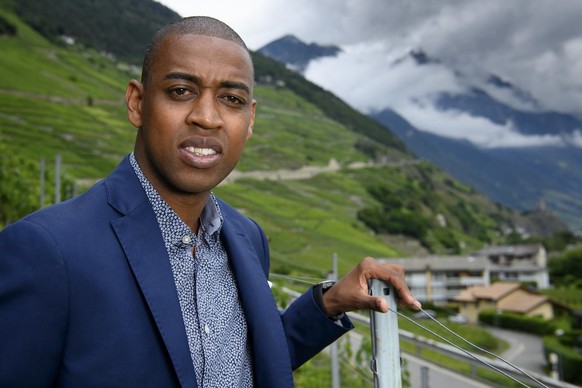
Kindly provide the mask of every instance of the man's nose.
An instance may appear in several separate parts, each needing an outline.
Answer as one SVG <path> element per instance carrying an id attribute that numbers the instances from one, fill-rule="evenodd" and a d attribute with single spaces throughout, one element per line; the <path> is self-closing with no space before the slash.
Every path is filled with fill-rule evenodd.
<path id="1" fill-rule="evenodd" d="M 219 109 L 219 102 L 213 94 L 209 93 L 202 93 L 193 103 L 192 108 L 187 118 L 188 124 L 197 125 L 205 129 L 214 129 L 220 127 L 223 122 Z"/>

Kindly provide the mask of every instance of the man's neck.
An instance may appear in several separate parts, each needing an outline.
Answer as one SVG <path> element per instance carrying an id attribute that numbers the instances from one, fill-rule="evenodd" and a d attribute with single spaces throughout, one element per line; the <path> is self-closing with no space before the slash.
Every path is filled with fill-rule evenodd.
<path id="1" fill-rule="evenodd" d="M 171 195 L 166 195 L 163 193 L 159 193 L 162 197 L 172 209 L 180 218 L 193 232 L 197 233 L 199 228 L 201 215 L 208 201 L 210 193 L 206 193 L 200 196 L 186 195 L 181 196 L 173 194 Z"/>

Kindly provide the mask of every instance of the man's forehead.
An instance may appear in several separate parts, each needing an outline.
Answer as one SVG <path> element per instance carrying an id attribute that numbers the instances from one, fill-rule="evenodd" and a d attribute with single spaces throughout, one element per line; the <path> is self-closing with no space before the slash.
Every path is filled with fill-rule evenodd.
<path id="1" fill-rule="evenodd" d="M 235 41 L 227 39 L 217 36 L 209 34 L 193 33 L 172 33 L 165 37 L 162 41 L 163 44 L 170 44 L 182 41 L 187 43 L 185 44 L 208 45 L 212 45 L 210 44 L 229 46 L 234 49 L 238 50 L 242 53 L 246 53 L 250 58 L 250 54 L 247 49 L 247 48 Z"/>
<path id="2" fill-rule="evenodd" d="M 161 52 L 167 53 L 176 50 L 211 50 L 217 53 L 228 53 L 234 57 L 238 57 L 245 62 L 252 68 L 252 60 L 250 52 L 247 49 L 236 42 L 211 35 L 199 34 L 172 34 L 162 41 L 158 52 L 158 56 Z"/>
<path id="3" fill-rule="evenodd" d="M 158 80 L 164 79 L 168 73 L 182 73 L 205 79 L 208 74 L 218 75 L 217 71 L 222 72 L 221 78 L 225 81 L 244 82 L 252 92 L 254 81 L 254 69 L 252 59 L 247 49 L 236 42 L 211 35 L 203 34 L 173 32 L 158 40 L 157 46 L 150 56 L 151 65 L 148 69 L 148 79 L 154 78 Z M 211 69 L 215 70 L 208 73 Z"/>

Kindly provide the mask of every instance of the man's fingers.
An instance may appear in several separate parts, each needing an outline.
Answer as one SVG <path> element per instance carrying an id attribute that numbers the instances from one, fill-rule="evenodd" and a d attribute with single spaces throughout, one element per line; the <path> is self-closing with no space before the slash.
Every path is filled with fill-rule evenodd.
<path id="1" fill-rule="evenodd" d="M 370 301 L 371 301 L 369 308 L 372 310 L 376 311 L 383 312 L 383 313 L 388 311 L 388 304 L 386 300 L 380 297 L 370 297 Z"/>

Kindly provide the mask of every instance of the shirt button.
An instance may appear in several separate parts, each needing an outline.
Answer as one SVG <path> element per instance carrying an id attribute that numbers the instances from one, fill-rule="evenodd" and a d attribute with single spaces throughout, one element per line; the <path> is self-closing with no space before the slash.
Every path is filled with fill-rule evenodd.
<path id="1" fill-rule="evenodd" d="M 210 331 L 210 330 L 207 324 L 206 323 L 204 327 L 204 331 L 207 335 Z"/>
<path id="2" fill-rule="evenodd" d="M 181 241 L 183 242 L 181 243 L 187 244 L 191 243 L 192 240 L 190 236 L 189 235 L 184 235 L 186 236 L 183 236 Z"/>

